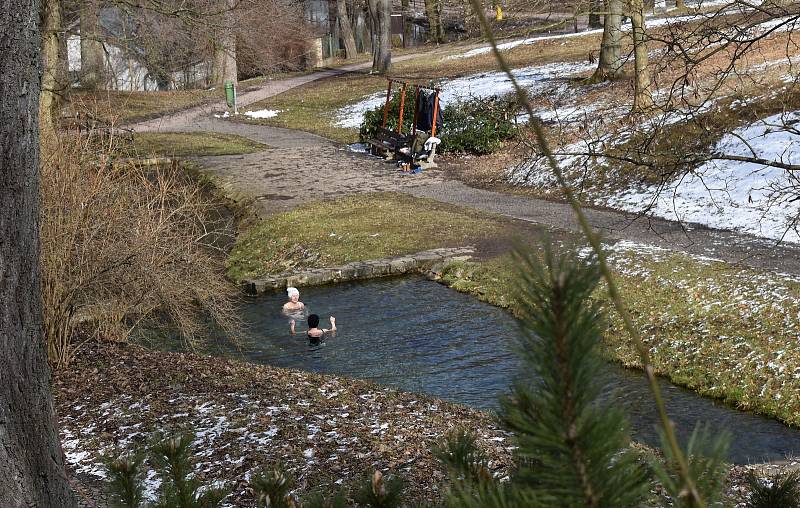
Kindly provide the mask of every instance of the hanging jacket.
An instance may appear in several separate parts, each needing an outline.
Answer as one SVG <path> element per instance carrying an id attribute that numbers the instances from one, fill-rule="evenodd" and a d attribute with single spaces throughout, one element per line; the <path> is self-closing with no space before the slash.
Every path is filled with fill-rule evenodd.
<path id="1" fill-rule="evenodd" d="M 418 102 L 417 117 L 417 128 L 430 133 L 433 123 L 433 118 L 435 106 L 435 100 L 436 94 L 433 92 L 428 92 L 421 90 L 420 93 L 420 98 Z M 443 106 L 440 100 L 436 121 L 436 125 L 437 131 L 442 129 L 443 121 L 442 112 Z"/>

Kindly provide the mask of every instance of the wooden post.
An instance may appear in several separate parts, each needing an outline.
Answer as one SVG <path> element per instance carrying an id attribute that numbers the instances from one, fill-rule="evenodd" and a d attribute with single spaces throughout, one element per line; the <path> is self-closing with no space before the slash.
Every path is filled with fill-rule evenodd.
<path id="1" fill-rule="evenodd" d="M 420 97 L 420 89 L 419 85 L 415 85 L 415 95 L 414 108 L 413 117 L 412 134 L 416 136 L 417 129 L 418 113 Z"/>
<path id="2" fill-rule="evenodd" d="M 391 94 L 392 88 L 392 81 L 390 78 L 388 81 L 388 85 L 386 101 L 384 108 L 384 113 L 382 125 L 382 128 L 385 128 L 388 118 L 388 112 Z"/>
<path id="3" fill-rule="evenodd" d="M 397 129 L 397 134 L 402 134 L 402 129 L 404 113 L 404 106 L 405 102 L 406 92 L 407 83 L 403 82 L 401 93 L 400 109 L 399 113 L 399 117 Z"/>
<path id="4" fill-rule="evenodd" d="M 435 93 L 434 99 L 434 109 L 432 125 L 431 130 L 431 137 L 434 137 L 436 133 L 436 127 L 439 108 L 439 91 L 437 88 L 434 93 Z"/>

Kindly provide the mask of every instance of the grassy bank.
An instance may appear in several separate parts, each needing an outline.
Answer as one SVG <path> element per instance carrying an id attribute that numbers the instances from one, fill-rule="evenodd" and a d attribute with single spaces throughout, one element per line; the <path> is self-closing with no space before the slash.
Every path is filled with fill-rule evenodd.
<path id="1" fill-rule="evenodd" d="M 722 399 L 733 406 L 775 417 L 792 425 L 800 425 L 800 355 L 798 316 L 800 312 L 800 282 L 777 275 L 733 267 L 728 264 L 667 251 L 622 246 L 612 248 L 611 262 L 620 283 L 622 294 L 650 350 L 656 371 L 677 384 L 691 388 L 704 395 Z M 473 294 L 488 302 L 513 309 L 513 298 L 509 291 L 513 264 L 508 255 L 482 263 L 455 263 L 444 270 L 443 280 L 453 288 Z M 612 312 L 608 332 L 605 336 L 607 357 L 630 367 L 640 367 L 639 358 L 623 329 L 620 317 Z"/>
<path id="2" fill-rule="evenodd" d="M 239 239 L 229 258 L 227 275 L 235 281 L 266 274 L 280 273 L 294 269 L 333 266 L 347 262 L 380 258 L 412 253 L 432 248 L 467 245 L 502 234 L 510 223 L 505 219 L 425 199 L 419 199 L 396 193 L 380 193 L 348 197 L 332 201 L 309 204 L 292 211 L 274 216 L 260 223 Z"/>

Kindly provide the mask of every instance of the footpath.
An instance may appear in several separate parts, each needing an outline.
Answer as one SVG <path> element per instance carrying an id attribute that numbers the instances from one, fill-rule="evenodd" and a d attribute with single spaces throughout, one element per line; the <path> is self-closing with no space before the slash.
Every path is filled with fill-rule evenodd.
<path id="1" fill-rule="evenodd" d="M 411 175 L 399 173 L 394 166 L 378 158 L 355 152 L 322 137 L 305 132 L 215 118 L 213 113 L 225 110 L 224 102 L 187 109 L 178 113 L 128 126 L 138 132 L 152 131 L 211 132 L 235 134 L 266 144 L 269 148 L 254 154 L 196 158 L 197 163 L 230 195 L 254 198 L 261 217 L 289 210 L 303 203 L 353 194 L 387 191 L 399 192 L 499 214 L 527 222 L 579 233 L 579 228 L 569 204 L 473 188 L 449 176 L 446 167 Z M 776 243 L 748 235 L 646 217 L 610 210 L 586 209 L 590 222 L 608 241 L 627 241 L 671 249 L 782 273 L 800 275 L 800 246 Z M 239 101 L 243 107 L 310 82 L 368 68 L 369 64 L 358 64 L 270 82 L 240 96 Z M 398 57 L 397 61 L 423 56 L 415 54 Z"/>

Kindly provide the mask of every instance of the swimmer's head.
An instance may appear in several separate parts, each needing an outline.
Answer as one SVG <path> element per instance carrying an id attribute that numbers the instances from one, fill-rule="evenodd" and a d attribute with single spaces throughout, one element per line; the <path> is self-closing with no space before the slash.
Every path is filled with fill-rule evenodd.
<path id="1" fill-rule="evenodd" d="M 319 316 L 315 314 L 312 314 L 308 316 L 308 324 L 309 328 L 314 328 L 318 327 L 320 320 Z"/>
<path id="2" fill-rule="evenodd" d="M 289 287 L 288 286 L 287 291 L 288 298 L 294 302 L 296 302 L 299 298 L 299 291 L 294 287 Z"/>

